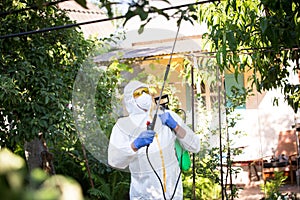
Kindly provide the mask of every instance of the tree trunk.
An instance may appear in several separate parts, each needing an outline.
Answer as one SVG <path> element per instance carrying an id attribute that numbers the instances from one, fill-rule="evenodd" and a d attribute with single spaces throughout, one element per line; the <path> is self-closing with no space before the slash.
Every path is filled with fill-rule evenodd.
<path id="1" fill-rule="evenodd" d="M 28 168 L 29 172 L 36 168 L 40 168 L 42 169 L 50 175 L 56 174 L 55 173 L 53 162 L 53 156 L 48 150 L 46 144 L 46 142 L 41 134 L 39 137 L 29 142 L 25 142 L 24 148 L 25 150 L 25 155 Z"/>

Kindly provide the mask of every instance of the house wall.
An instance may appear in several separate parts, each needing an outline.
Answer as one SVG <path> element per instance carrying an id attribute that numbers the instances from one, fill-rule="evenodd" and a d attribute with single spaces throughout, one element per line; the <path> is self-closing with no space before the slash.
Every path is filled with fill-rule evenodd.
<path id="1" fill-rule="evenodd" d="M 238 128 L 245 131 L 248 136 L 239 140 L 243 144 L 247 145 L 249 148 L 244 150 L 250 151 L 246 157 L 254 158 L 252 159 L 273 155 L 272 148 L 276 149 L 278 142 L 278 136 L 281 131 L 291 130 L 294 123 L 294 117 L 295 115 L 293 109 L 285 102 L 284 98 L 279 89 L 266 92 L 258 93 L 255 89 L 253 92 L 254 96 L 249 97 L 246 105 L 246 109 L 236 110 L 242 115 L 242 120 L 238 124 Z M 249 86 L 248 78 L 251 74 L 251 71 L 245 74 L 245 78 L 244 82 L 245 86 Z M 278 106 L 273 104 L 273 100 L 278 97 Z"/>

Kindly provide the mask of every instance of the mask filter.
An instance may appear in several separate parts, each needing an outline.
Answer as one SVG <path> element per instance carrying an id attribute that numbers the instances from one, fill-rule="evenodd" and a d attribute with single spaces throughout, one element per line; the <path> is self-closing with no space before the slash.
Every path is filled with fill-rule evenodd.
<path id="1" fill-rule="evenodd" d="M 152 96 L 146 93 L 143 93 L 142 95 L 135 99 L 136 103 L 138 106 L 139 107 L 144 110 L 148 110 L 147 111 L 150 109 L 152 102 Z"/>

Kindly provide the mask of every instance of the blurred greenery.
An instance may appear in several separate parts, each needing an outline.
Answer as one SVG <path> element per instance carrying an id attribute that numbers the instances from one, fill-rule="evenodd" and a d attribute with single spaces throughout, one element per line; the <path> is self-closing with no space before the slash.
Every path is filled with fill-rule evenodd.
<path id="1" fill-rule="evenodd" d="M 84 200 L 80 185 L 72 178 L 60 175 L 56 175 L 49 177 L 43 170 L 39 169 L 35 169 L 30 173 L 27 172 L 25 161 L 19 156 L 13 153 L 9 150 L 5 148 L 0 150 L 0 159 L 1 163 L 0 168 L 0 187 L 1 199 L 10 200 L 70 200 L 68 199 L 77 200 Z"/>

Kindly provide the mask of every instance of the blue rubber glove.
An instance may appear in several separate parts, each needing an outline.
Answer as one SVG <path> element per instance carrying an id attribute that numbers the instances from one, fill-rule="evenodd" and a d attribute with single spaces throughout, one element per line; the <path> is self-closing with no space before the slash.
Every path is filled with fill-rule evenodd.
<path id="1" fill-rule="evenodd" d="M 166 112 L 162 114 L 159 114 L 160 119 L 161 119 L 163 125 L 167 125 L 169 128 L 174 129 L 175 129 L 178 123 L 173 119 L 169 112 Z"/>
<path id="2" fill-rule="evenodd" d="M 155 133 L 153 130 L 149 130 L 141 132 L 139 136 L 135 139 L 133 143 L 135 148 L 137 149 L 141 149 L 140 148 L 148 145 L 152 143 L 153 141 L 153 140 Z"/>

